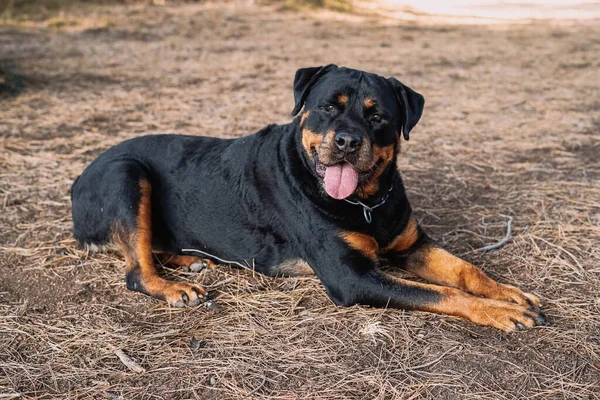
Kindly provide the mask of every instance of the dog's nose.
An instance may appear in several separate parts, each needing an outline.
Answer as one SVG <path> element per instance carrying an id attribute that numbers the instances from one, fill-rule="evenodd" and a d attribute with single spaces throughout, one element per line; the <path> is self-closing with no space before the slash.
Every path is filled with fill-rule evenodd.
<path id="1" fill-rule="evenodd" d="M 338 149 L 346 153 L 351 153 L 357 150 L 360 145 L 362 140 L 360 135 L 353 133 L 342 132 L 338 132 L 335 136 L 334 140 L 336 145 Z"/>

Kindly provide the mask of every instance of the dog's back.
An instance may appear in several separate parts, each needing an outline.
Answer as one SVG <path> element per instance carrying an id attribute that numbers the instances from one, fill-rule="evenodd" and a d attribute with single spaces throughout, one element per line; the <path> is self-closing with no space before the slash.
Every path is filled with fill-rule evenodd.
<path id="1" fill-rule="evenodd" d="M 71 191 L 74 235 L 77 240 L 91 249 L 95 249 L 108 244 L 113 240 L 113 231 L 118 228 L 117 224 L 134 224 L 135 215 L 128 215 L 127 210 L 136 208 L 139 201 L 139 181 L 148 178 L 154 186 L 154 198 L 160 201 L 164 195 L 176 195 L 182 179 L 186 179 L 185 174 L 179 173 L 189 164 L 195 164 L 199 159 L 209 166 L 212 157 L 217 164 L 220 152 L 233 141 L 213 138 L 176 135 L 149 135 L 125 141 L 110 148 L 93 161 L 74 182 Z M 194 178 L 201 179 L 197 173 Z M 208 168 L 204 173 L 210 173 Z"/>

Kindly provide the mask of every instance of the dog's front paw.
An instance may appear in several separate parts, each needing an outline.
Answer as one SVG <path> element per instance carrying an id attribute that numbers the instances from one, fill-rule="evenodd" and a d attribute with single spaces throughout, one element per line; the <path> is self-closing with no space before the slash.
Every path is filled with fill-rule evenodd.
<path id="1" fill-rule="evenodd" d="M 174 282 L 165 280 L 164 288 L 162 289 L 161 297 L 170 305 L 176 307 L 186 307 L 184 306 L 192 307 L 196 306 L 203 302 L 206 298 L 206 293 L 205 289 L 198 285 L 184 282 Z"/>
<path id="2" fill-rule="evenodd" d="M 540 302 L 538 297 L 532 294 L 527 293 L 516 287 L 511 285 L 503 284 L 498 284 L 498 290 L 496 291 L 496 295 L 490 298 L 515 303 L 529 308 L 535 311 L 539 312 L 540 308 Z"/>
<path id="3" fill-rule="evenodd" d="M 511 303 L 504 301 L 485 299 L 479 299 L 476 305 L 467 316 L 472 321 L 479 324 L 493 327 L 508 332 L 530 328 L 546 323 L 546 316 L 537 309 L 533 309 L 527 304 L 524 305 Z"/>

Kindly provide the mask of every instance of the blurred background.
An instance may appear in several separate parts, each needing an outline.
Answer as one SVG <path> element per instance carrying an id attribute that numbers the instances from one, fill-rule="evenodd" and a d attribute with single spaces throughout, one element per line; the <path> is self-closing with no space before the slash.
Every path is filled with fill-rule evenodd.
<path id="1" fill-rule="evenodd" d="M 593 19 L 599 16 L 599 2 L 592 0 L 454 0 L 445 1 L 425 0 L 418 1 L 411 0 L 247 0 L 248 3 L 269 4 L 278 4 L 286 8 L 301 8 L 305 7 L 320 8 L 326 8 L 345 11 L 367 9 L 397 16 L 403 13 L 425 13 L 452 16 L 512 19 L 535 18 L 580 18 Z M 0 4 L 4 18 L 14 17 L 18 18 L 37 17 L 42 18 L 44 14 L 70 7 L 86 4 L 108 5 L 144 3 L 156 5 L 179 4 L 186 2 L 191 3 L 201 3 L 207 1 L 159 0 L 2 0 Z"/>
<path id="2" fill-rule="evenodd" d="M 265 398 L 374 399 L 600 399 L 600 1 L 472 1 L 310 0 L 202 1 L 0 0 L 0 398 L 115 399 Z M 293 106 L 292 81 L 297 68 L 335 63 L 397 78 L 426 97 L 425 113 L 403 148 L 398 162 L 414 211 L 421 225 L 446 248 L 483 268 L 494 279 L 520 287 L 541 297 L 550 325 L 509 335 L 447 316 L 357 307 L 342 309 L 332 306 L 317 278 L 269 279 L 225 266 L 197 274 L 165 269 L 169 278 L 191 280 L 207 286 L 217 307 L 176 310 L 125 289 L 122 258 L 115 254 L 86 254 L 73 240 L 69 186 L 90 162 L 110 146 L 132 137 L 163 132 L 233 138 L 251 134 L 269 123 L 289 123 Z M 499 241 L 506 234 L 506 219 L 499 214 L 514 217 L 512 239 L 499 250 L 475 255 L 473 249 Z M 146 370 L 140 374 L 127 370 L 110 346 L 124 350 Z"/>

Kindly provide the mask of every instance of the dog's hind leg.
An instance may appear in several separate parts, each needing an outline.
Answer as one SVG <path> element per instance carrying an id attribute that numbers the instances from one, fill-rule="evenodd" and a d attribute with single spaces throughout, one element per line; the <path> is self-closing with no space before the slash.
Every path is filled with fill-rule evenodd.
<path id="1" fill-rule="evenodd" d="M 123 156 L 112 158 L 107 156 L 98 159 L 88 167 L 74 183 L 72 189 L 72 211 L 75 236 L 80 243 L 89 247 L 100 247 L 113 244 L 125 255 L 127 268 L 126 283 L 128 289 L 141 292 L 156 298 L 164 300 L 174 306 L 193 306 L 200 303 L 205 293 L 204 289 L 200 286 L 184 282 L 169 281 L 160 276 L 155 266 L 152 250 L 153 241 L 152 228 L 152 188 L 147 167 L 133 158 Z"/>
<path id="2" fill-rule="evenodd" d="M 139 180 L 139 201 L 135 220 L 133 224 L 118 224 L 113 234 L 113 240 L 123 252 L 126 258 L 127 269 L 126 276 L 127 289 L 141 292 L 153 297 L 166 301 L 170 305 L 180 307 L 197 305 L 204 299 L 205 291 L 201 286 L 184 282 L 170 281 L 160 277 L 154 263 L 152 252 L 152 234 L 151 187 L 150 183 L 145 177 Z"/>

